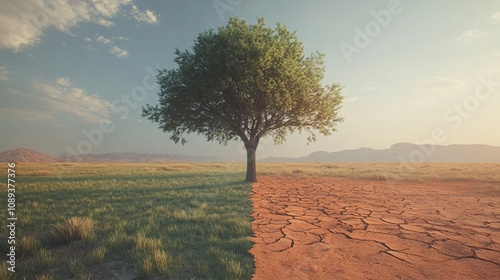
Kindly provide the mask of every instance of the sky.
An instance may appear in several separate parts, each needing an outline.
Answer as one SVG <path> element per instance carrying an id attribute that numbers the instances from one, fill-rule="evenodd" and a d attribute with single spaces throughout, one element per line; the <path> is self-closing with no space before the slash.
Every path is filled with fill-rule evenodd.
<path id="1" fill-rule="evenodd" d="M 175 49 L 190 49 L 199 33 L 225 25 L 230 16 L 241 17 L 252 25 L 262 16 L 270 28 L 281 22 L 303 43 L 306 55 L 319 51 L 325 55 L 325 70 L 324 85 L 338 83 L 343 86 L 344 104 L 339 113 L 345 119 L 331 136 L 319 136 L 316 142 L 308 144 L 306 134 L 290 134 L 284 144 L 276 146 L 269 137 L 261 140 L 256 158 L 277 157 L 301 157 L 317 151 L 330 152 L 364 147 L 383 149 L 399 142 L 422 144 L 482 144 L 500 146 L 500 4 L 498 0 L 445 0 L 437 2 L 409 0 L 344 1 L 252 0 L 162 1 L 102 0 L 83 1 L 69 0 L 28 0 L 22 1 L 0 0 L 0 151 L 23 147 L 58 156 L 64 153 L 94 153 L 124 152 L 219 156 L 228 160 L 245 161 L 244 146 L 235 140 L 226 146 L 207 141 L 203 135 L 188 135 L 186 145 L 176 144 L 153 123 L 142 117 L 142 105 L 157 104 L 158 85 L 154 82 L 157 69 L 174 69 Z"/>

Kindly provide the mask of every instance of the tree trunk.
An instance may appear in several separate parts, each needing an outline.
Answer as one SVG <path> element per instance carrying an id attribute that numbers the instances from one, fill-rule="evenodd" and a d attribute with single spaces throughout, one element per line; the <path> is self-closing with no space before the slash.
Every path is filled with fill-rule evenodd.
<path id="1" fill-rule="evenodd" d="M 246 182 L 257 182 L 256 169 L 256 151 L 257 145 L 253 145 L 249 144 L 248 145 L 244 145 L 246 146 L 247 154 L 247 165 Z"/>

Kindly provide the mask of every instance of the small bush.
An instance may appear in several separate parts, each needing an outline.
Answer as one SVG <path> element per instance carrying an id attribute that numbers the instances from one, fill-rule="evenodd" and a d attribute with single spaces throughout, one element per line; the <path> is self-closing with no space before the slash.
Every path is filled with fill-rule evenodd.
<path id="1" fill-rule="evenodd" d="M 61 224 L 53 225 L 49 231 L 48 238 L 50 242 L 56 245 L 62 245 L 71 243 L 74 241 L 79 240 L 85 237 L 92 235 L 94 226 L 94 222 L 89 218 L 84 218 L 75 217 L 68 219 L 65 224 Z"/>

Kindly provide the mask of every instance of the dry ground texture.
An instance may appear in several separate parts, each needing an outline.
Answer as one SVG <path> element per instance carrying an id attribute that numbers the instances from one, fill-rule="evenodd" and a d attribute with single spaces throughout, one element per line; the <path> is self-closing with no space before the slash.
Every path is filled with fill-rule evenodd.
<path id="1" fill-rule="evenodd" d="M 253 187 L 253 239 L 255 243 L 250 252 L 254 255 L 256 268 L 253 279 L 500 279 L 500 164 L 415 164 L 409 167 L 393 164 L 260 164 L 260 173 L 266 173 Z"/>

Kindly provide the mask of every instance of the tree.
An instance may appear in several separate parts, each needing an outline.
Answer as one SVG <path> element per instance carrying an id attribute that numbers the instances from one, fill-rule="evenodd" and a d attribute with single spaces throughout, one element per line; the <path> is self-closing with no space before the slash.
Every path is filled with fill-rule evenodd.
<path id="1" fill-rule="evenodd" d="M 216 32 L 211 29 L 200 34 L 195 41 L 192 51 L 175 51 L 178 68 L 171 70 L 160 70 L 156 80 L 160 84 L 159 105 L 153 106 L 147 105 L 143 109 L 143 116 L 158 124 L 163 131 L 172 133 L 170 138 L 177 143 L 186 143 L 184 133 L 196 133 L 205 135 L 208 141 L 217 141 L 223 145 L 233 140 L 242 139 L 247 152 L 247 165 L 246 182 L 256 182 L 256 151 L 261 137 L 272 136 L 276 144 L 283 144 L 288 133 L 307 131 L 309 142 L 316 140 L 315 130 L 324 135 L 329 135 L 336 130 L 336 125 L 344 120 L 337 115 L 342 103 L 341 86 L 337 84 L 325 87 L 321 85 L 324 71 L 322 54 L 318 52 L 305 58 L 303 47 L 294 33 L 289 32 L 284 25 L 278 23 L 275 29 L 267 28 L 261 17 L 255 25 L 248 25 L 244 20 L 234 17 L 229 19 L 227 26 L 218 28 Z"/>

